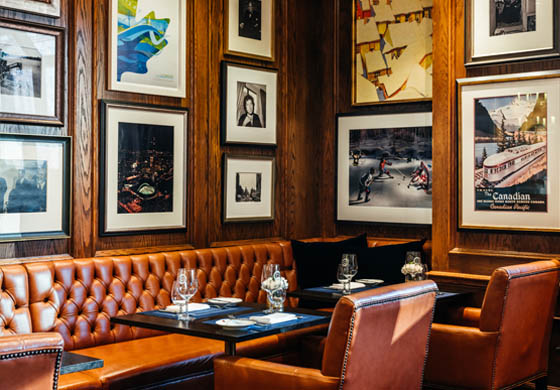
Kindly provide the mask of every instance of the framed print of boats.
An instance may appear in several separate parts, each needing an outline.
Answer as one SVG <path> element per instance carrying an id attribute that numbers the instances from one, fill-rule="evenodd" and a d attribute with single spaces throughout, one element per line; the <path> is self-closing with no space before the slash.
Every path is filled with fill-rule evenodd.
<path id="1" fill-rule="evenodd" d="M 430 100 L 432 96 L 432 16 L 433 0 L 392 0 L 391 2 L 367 0 L 353 0 L 352 75 L 352 104 L 357 105 Z"/>
<path id="2" fill-rule="evenodd" d="M 186 93 L 186 1 L 182 0 L 150 1 L 143 2 L 139 0 L 110 0 L 109 13 L 109 52 L 108 71 L 109 89 L 130 92 L 184 98 Z"/>
<path id="3" fill-rule="evenodd" d="M 560 0 L 466 0 L 465 7 L 465 62 L 466 66 L 521 60 L 560 56 Z"/>
<path id="4" fill-rule="evenodd" d="M 476 229 L 560 231 L 560 156 L 556 153 L 560 140 L 560 71 L 551 71 L 462 79 L 458 80 L 459 93 L 458 102 L 459 116 L 459 228 Z"/>

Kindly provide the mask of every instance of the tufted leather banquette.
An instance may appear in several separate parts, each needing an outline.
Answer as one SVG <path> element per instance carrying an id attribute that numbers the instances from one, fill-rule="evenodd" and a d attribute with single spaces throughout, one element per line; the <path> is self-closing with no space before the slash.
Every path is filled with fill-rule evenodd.
<path id="1" fill-rule="evenodd" d="M 57 331 L 63 338 L 64 349 L 105 360 L 103 368 L 60 376 L 59 389 L 198 388 L 212 388 L 212 359 L 224 351 L 223 342 L 175 334 L 165 334 L 145 329 L 111 324 L 110 317 L 162 308 L 170 304 L 170 289 L 178 268 L 197 268 L 200 287 L 193 301 L 219 296 L 236 296 L 248 302 L 265 302 L 266 296 L 260 289 L 260 277 L 262 265 L 270 262 L 279 264 L 292 289 L 296 288 L 296 272 L 289 240 L 279 242 L 127 256 L 79 259 L 0 266 L 0 335 L 7 335 Z M 308 331 L 297 331 L 243 343 L 238 346 L 238 354 L 248 356 L 271 356 L 296 348 L 297 336 Z M 288 305 L 296 305 L 298 300 L 290 299 Z M 370 241 L 369 246 L 375 246 L 378 242 Z"/>

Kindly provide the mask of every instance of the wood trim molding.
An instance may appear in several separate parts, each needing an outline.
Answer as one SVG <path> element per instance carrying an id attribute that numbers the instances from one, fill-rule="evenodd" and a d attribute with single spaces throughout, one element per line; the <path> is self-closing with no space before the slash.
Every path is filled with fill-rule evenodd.
<path id="1" fill-rule="evenodd" d="M 4 259 L 0 260 L 0 265 L 4 266 L 6 265 L 31 263 L 40 262 L 56 261 L 63 260 L 70 260 L 74 258 L 69 254 L 61 254 L 57 255 L 41 256 L 32 257 L 14 258 Z"/>
<path id="2" fill-rule="evenodd" d="M 484 249 L 458 248 L 454 248 L 449 251 L 449 255 L 476 257 L 492 257 L 502 259 L 506 258 L 509 259 L 513 259 L 526 262 L 540 260 L 560 259 L 560 254 L 549 254 L 530 252 L 508 251 L 500 251 Z"/>
<path id="3" fill-rule="evenodd" d="M 269 238 L 251 239 L 231 241 L 219 241 L 210 243 L 209 248 L 225 247 L 243 245 L 259 244 L 266 243 L 284 241 L 286 241 L 286 239 L 282 237 L 271 237 Z"/>
<path id="4" fill-rule="evenodd" d="M 171 252 L 176 251 L 191 250 L 195 249 L 193 245 L 189 244 L 182 244 L 180 245 L 154 246 L 150 247 L 130 248 L 108 250 L 104 250 L 96 251 L 95 257 L 103 257 L 122 256 L 131 255 L 146 254 L 162 252 Z"/>

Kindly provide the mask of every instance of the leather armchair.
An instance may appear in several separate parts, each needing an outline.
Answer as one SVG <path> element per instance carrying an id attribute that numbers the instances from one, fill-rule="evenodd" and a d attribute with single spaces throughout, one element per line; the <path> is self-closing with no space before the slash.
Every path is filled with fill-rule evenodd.
<path id="1" fill-rule="evenodd" d="M 376 389 L 420 389 L 437 288 L 433 281 L 421 281 L 384 287 L 342 297 L 338 302 L 334 310 L 325 344 L 321 368 L 306 368 L 240 357 L 222 357 L 214 359 L 215 390 L 258 389 L 307 390 L 340 389 L 349 390 Z"/>
<path id="2" fill-rule="evenodd" d="M 459 308 L 452 317 L 455 324 L 433 323 L 424 384 L 431 388 L 452 389 L 509 389 L 525 382 L 537 379 L 537 389 L 546 389 L 546 379 L 548 356 L 548 349 L 554 312 L 558 290 L 560 262 L 554 260 L 535 262 L 496 269 L 492 275 L 484 297 L 482 308 Z"/>
<path id="3" fill-rule="evenodd" d="M 0 337 L 0 371 L 1 385 L 2 389 L 19 390 L 39 389 L 44 390 L 57 388 L 63 349 L 63 339 L 58 333 L 53 332 L 49 333 L 37 333 L 6 336 Z"/>

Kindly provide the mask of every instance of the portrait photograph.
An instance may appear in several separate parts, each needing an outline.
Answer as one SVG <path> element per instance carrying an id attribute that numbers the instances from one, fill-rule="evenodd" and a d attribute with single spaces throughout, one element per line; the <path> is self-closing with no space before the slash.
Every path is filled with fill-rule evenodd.
<path id="1" fill-rule="evenodd" d="M 275 0 L 225 0 L 226 9 L 225 12 L 225 54 L 252 58 L 267 61 L 274 61 L 274 6 Z"/>
<path id="2" fill-rule="evenodd" d="M 270 221 L 274 219 L 275 166 L 275 159 L 271 157 L 235 155 L 224 154 L 223 161 L 223 222 L 245 222 Z"/>
<path id="3" fill-rule="evenodd" d="M 67 238 L 69 234 L 70 212 L 70 179 L 71 137 L 39 136 L 12 134 L 0 134 L 0 241 L 15 241 L 33 239 Z"/>
<path id="4" fill-rule="evenodd" d="M 338 212 L 338 220 L 374 222 L 419 223 L 431 224 L 432 192 L 432 138 L 431 113 L 416 113 L 412 114 L 373 115 L 338 114 L 338 170 L 337 174 Z"/>
<path id="5" fill-rule="evenodd" d="M 276 145 L 277 113 L 277 70 L 232 63 L 223 61 L 222 64 L 221 133 L 222 144 L 245 144 Z"/>
<path id="6" fill-rule="evenodd" d="M 61 29 L 44 28 L 26 24 L 12 24 L 8 22 L 0 21 L 0 99 L 2 103 L 0 107 L 0 120 L 12 122 L 29 122 L 62 125 L 62 94 L 64 87 L 62 78 L 63 58 L 63 34 Z"/>
<path id="7" fill-rule="evenodd" d="M 59 18 L 61 13 L 60 8 L 60 0 L 0 0 L 0 8 L 4 8 L 41 15 Z"/>
<path id="8" fill-rule="evenodd" d="M 536 0 L 490 0 L 490 35 L 512 34 L 530 31 L 536 31 Z"/>
<path id="9" fill-rule="evenodd" d="M 112 235 L 137 234 L 148 231 L 152 233 L 186 230 L 187 111 L 182 109 L 130 104 L 108 101 L 101 101 L 100 160 L 100 235 L 108 236 Z"/>
<path id="10" fill-rule="evenodd" d="M 503 76 L 491 76 L 458 80 L 460 91 L 459 101 L 460 115 L 460 141 L 459 186 L 460 190 L 459 227 L 474 229 L 523 230 L 560 230 L 560 178 L 560 159 L 555 152 L 560 139 L 558 135 L 559 125 L 556 119 L 560 113 L 560 72 L 536 72 Z"/>

